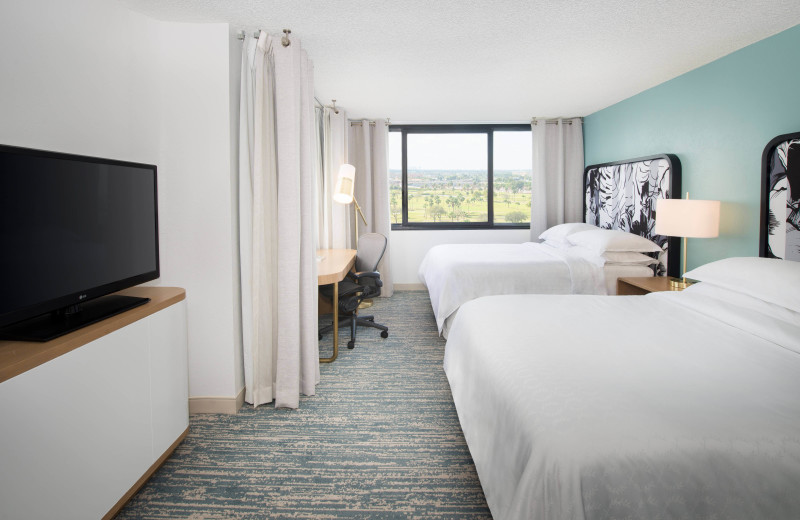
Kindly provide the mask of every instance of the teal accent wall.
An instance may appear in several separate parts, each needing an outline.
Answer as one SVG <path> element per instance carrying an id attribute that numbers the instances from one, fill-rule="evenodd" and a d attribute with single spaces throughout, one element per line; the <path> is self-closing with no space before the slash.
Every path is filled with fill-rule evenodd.
<path id="1" fill-rule="evenodd" d="M 777 135 L 800 131 L 800 25 L 798 25 L 592 114 L 584 118 L 584 141 L 586 165 L 608 162 L 661 153 L 675 153 L 682 163 L 682 197 L 688 190 L 692 199 L 722 200 L 720 237 L 711 239 L 688 239 L 688 267 L 692 268 L 717 259 L 733 256 L 757 256 L 759 234 L 761 158 L 765 145 Z"/>

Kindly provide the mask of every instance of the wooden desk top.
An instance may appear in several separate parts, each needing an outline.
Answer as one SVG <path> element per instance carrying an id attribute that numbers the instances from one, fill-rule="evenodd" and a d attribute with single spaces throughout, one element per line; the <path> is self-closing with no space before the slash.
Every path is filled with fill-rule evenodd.
<path id="1" fill-rule="evenodd" d="M 345 276 L 355 264 L 356 250 L 350 249 L 321 249 L 317 251 L 317 256 L 322 256 L 323 258 L 317 262 L 318 274 L 318 285 L 325 285 L 335 283 L 343 280 Z"/>
<path id="2" fill-rule="evenodd" d="M 47 342 L 0 341 L 0 383 L 34 368 L 134 322 L 185 299 L 185 290 L 181 288 L 140 286 L 120 291 L 116 294 L 151 298 L 150 302 Z"/>

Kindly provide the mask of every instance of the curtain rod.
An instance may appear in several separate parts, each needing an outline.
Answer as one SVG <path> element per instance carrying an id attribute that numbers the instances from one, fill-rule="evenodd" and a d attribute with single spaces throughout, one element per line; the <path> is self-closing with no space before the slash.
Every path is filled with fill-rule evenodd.
<path id="1" fill-rule="evenodd" d="M 317 108 L 328 108 L 332 109 L 337 115 L 339 112 L 339 107 L 336 107 L 336 100 L 332 98 L 332 104 L 330 105 L 326 105 L 321 102 L 315 95 L 314 99 L 317 104 Z"/>
<path id="2" fill-rule="evenodd" d="M 237 36 L 238 40 L 244 40 L 246 37 L 246 32 L 242 29 Z M 260 34 L 260 30 L 253 33 L 253 38 L 258 39 Z"/>
<path id="3" fill-rule="evenodd" d="M 292 33 L 290 29 L 283 29 L 284 36 L 281 38 L 281 42 L 282 46 L 286 47 L 292 44 L 288 35 Z M 243 29 L 236 37 L 241 41 L 245 40 L 246 36 L 246 32 Z M 253 33 L 253 38 L 258 39 L 260 35 L 261 29 L 258 31 Z"/>
<path id="4" fill-rule="evenodd" d="M 364 120 L 356 120 L 350 119 L 348 121 L 352 127 L 353 125 L 358 126 L 363 125 Z M 375 126 L 376 122 L 375 120 L 366 120 L 369 124 L 371 126 Z M 387 117 L 385 122 L 386 126 L 390 126 L 391 122 L 390 118 Z"/>
<path id="5" fill-rule="evenodd" d="M 544 120 L 546 124 L 557 124 L 561 119 L 563 124 L 567 124 L 572 125 L 572 119 L 580 119 L 582 122 L 583 118 L 581 117 L 572 117 L 570 118 L 562 118 L 548 119 Z M 531 118 L 531 124 L 536 125 L 540 121 L 535 118 Z"/>

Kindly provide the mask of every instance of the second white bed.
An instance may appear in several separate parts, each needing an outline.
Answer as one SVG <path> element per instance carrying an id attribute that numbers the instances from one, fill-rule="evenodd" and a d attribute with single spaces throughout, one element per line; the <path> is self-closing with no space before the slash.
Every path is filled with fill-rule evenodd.
<path id="1" fill-rule="evenodd" d="M 640 265 L 604 265 L 600 256 L 579 248 L 558 249 L 542 244 L 529 242 L 521 244 L 449 244 L 433 247 L 424 258 L 419 270 L 419 278 L 428 289 L 439 332 L 446 338 L 450 326 L 460 306 L 469 301 L 482 296 L 509 294 L 616 294 L 616 282 L 618 277 L 643 276 L 653 276 L 652 268 Z"/>

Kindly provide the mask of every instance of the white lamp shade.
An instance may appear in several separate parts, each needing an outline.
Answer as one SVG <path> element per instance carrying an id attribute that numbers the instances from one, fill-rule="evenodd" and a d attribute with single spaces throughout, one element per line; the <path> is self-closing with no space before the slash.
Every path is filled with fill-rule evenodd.
<path id="1" fill-rule="evenodd" d="M 720 201 L 680 199 L 658 199 L 656 205 L 656 219 L 655 232 L 659 235 L 680 237 L 699 238 L 706 238 L 717 237 L 719 233 Z"/>
<path id="2" fill-rule="evenodd" d="M 333 196 L 334 201 L 343 204 L 349 204 L 353 201 L 354 185 L 355 167 L 349 164 L 342 164 L 340 168 Z"/>

